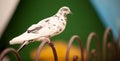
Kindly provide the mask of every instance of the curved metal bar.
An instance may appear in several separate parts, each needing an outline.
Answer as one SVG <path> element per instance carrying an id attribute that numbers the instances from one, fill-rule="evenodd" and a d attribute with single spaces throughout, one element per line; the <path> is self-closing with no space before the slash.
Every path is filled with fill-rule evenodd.
<path id="1" fill-rule="evenodd" d="M 52 48 L 54 56 L 54 60 L 57 61 L 58 61 L 58 57 L 56 51 L 56 50 L 53 43 L 49 43 L 49 46 Z"/>
<path id="2" fill-rule="evenodd" d="M 118 56 L 117 60 L 120 61 L 120 57 L 119 59 L 120 55 L 120 30 L 119 28 L 119 32 L 118 41 L 118 49 L 117 54 L 118 52 Z"/>
<path id="3" fill-rule="evenodd" d="M 95 61 L 96 51 L 94 48 L 91 52 L 92 56 L 92 61 Z"/>
<path id="4" fill-rule="evenodd" d="M 48 41 L 42 41 L 42 42 L 39 46 L 36 54 L 35 61 L 39 61 L 39 56 L 41 51 L 43 47 L 47 42 Z"/>
<path id="5" fill-rule="evenodd" d="M 2 60 L 5 56 L 6 55 L 10 52 L 12 52 L 14 54 L 18 61 L 21 61 L 21 57 L 20 56 L 16 50 L 12 48 L 9 48 L 5 49 L 2 53 L 1 51 L 0 57 L 0 61 L 2 61 Z"/>
<path id="6" fill-rule="evenodd" d="M 102 61 L 101 60 L 100 56 L 101 58 L 100 51 L 100 45 L 98 37 L 96 34 L 97 33 L 91 32 L 88 37 L 86 47 L 86 61 L 88 61 L 89 52 L 91 40 L 94 36 L 96 44 L 97 52 L 96 52 L 98 56 L 98 61 Z"/>
<path id="7" fill-rule="evenodd" d="M 74 40 L 77 39 L 79 43 L 80 47 L 81 59 L 81 61 L 84 61 L 84 53 L 83 55 L 84 51 L 83 53 L 83 47 L 81 42 L 81 38 L 80 40 L 79 36 L 75 35 L 74 36 L 73 35 L 69 41 L 69 42 L 67 46 L 66 54 L 65 61 L 69 61 L 69 58 L 70 48 Z"/>
<path id="8" fill-rule="evenodd" d="M 39 61 L 39 56 L 41 51 L 43 47 L 43 46 L 48 42 L 44 40 L 44 42 L 43 40 L 39 47 L 37 52 L 36 55 L 35 61 Z M 49 45 L 52 49 L 54 56 L 54 60 L 57 61 L 58 61 L 58 59 L 57 55 L 56 50 L 53 43 L 50 43 Z"/>
<path id="9" fill-rule="evenodd" d="M 103 60 L 104 61 L 106 61 L 106 47 L 108 36 L 109 33 L 112 40 L 112 44 L 114 40 L 113 34 L 110 28 L 107 28 L 104 33 L 103 40 L 103 58 L 102 56 Z"/>
<path id="10" fill-rule="evenodd" d="M 113 51 L 112 53 L 113 48 L 112 50 L 112 45 L 109 41 L 107 48 L 108 46 L 108 52 L 112 54 L 109 54 L 108 59 L 108 61 L 115 61 L 112 59 L 112 55 Z"/>
<path id="11" fill-rule="evenodd" d="M 73 61 L 78 61 L 78 56 L 74 55 L 76 56 L 73 56 Z"/>

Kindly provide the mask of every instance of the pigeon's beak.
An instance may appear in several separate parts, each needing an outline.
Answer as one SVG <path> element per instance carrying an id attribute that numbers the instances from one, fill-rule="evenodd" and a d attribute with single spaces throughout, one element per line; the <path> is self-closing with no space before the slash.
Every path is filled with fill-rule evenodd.
<path id="1" fill-rule="evenodd" d="M 74 14 L 71 12 L 70 10 L 70 14 Z"/>
<path id="2" fill-rule="evenodd" d="M 72 14 L 71 10 L 70 9 L 69 14 Z"/>

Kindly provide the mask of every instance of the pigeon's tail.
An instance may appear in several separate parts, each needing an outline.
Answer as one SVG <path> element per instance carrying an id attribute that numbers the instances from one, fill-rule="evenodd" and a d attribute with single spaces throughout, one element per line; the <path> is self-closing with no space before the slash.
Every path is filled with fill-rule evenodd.
<path id="1" fill-rule="evenodd" d="M 22 35 L 16 37 L 11 40 L 10 39 L 10 43 L 9 41 L 10 45 L 17 44 L 21 44 L 25 41 L 28 41 L 24 39 L 27 37 L 24 36 L 24 32 Z"/>
<path id="2" fill-rule="evenodd" d="M 20 40 L 20 39 L 16 37 L 17 38 L 15 38 L 11 40 L 10 40 L 9 44 L 11 45 L 16 44 L 21 44 L 26 40 Z"/>
<path id="3" fill-rule="evenodd" d="M 27 32 L 23 33 L 23 34 L 19 36 L 14 38 L 11 40 L 10 39 L 10 43 L 9 41 L 10 45 L 15 44 L 21 44 L 26 41 L 33 40 L 39 37 L 37 36 L 39 35 L 34 34 L 30 34 L 29 32 L 29 34 Z"/>

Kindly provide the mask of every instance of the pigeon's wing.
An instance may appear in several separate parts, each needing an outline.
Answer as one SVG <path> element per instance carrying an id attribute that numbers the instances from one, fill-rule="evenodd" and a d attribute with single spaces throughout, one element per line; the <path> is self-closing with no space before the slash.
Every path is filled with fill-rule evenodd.
<path id="1" fill-rule="evenodd" d="M 36 33 L 41 29 L 44 27 L 40 25 L 41 26 L 38 26 L 34 24 L 33 26 L 32 24 L 32 26 L 28 28 L 27 32 L 30 33 Z"/>
<path id="2" fill-rule="evenodd" d="M 30 33 L 37 33 L 39 30 L 48 25 L 46 22 L 49 21 L 49 20 L 51 17 L 44 19 L 39 22 L 38 24 L 34 24 L 27 29 L 27 32 Z"/>
<path id="3" fill-rule="evenodd" d="M 39 37 L 42 36 L 43 38 L 44 36 L 50 36 L 56 33 L 58 33 L 59 32 L 59 30 L 61 30 L 61 27 L 62 27 L 61 24 L 64 24 L 59 21 L 58 17 L 55 17 L 53 16 L 53 17 L 50 17 L 42 20 L 42 21 L 39 22 L 40 22 L 34 25 L 33 25 L 30 28 L 29 27 L 27 31 L 28 33 L 33 33 L 34 34 L 35 33 L 35 34 L 39 34 Z M 60 29 L 59 29 L 60 28 Z"/>
<path id="4" fill-rule="evenodd" d="M 50 36 L 54 34 L 54 33 L 58 31 L 58 27 L 60 26 L 60 22 L 59 22 L 58 18 L 54 17 L 52 17 L 45 19 L 44 22 L 39 22 L 38 25 L 41 24 L 41 26 L 43 26 L 38 32 L 40 36 Z"/>
<path id="5" fill-rule="evenodd" d="M 10 39 L 10 44 L 20 44 L 24 42 L 25 41 L 31 40 L 35 38 L 36 36 L 36 34 L 33 34 L 31 33 L 26 32 L 16 37 L 11 40 Z"/>
<path id="6" fill-rule="evenodd" d="M 25 33 L 24 33 L 16 37 L 11 40 L 10 39 L 10 44 L 20 44 L 24 42 L 25 41 L 34 40 L 41 37 L 46 37 L 44 36 L 49 35 L 48 32 L 49 32 L 48 29 L 43 27 L 43 28 L 39 30 L 41 30 L 39 34 L 39 32 L 35 33 L 33 31 L 29 33 L 28 32 L 27 30 Z M 40 35 L 40 33 L 41 33 L 41 34 Z"/>
<path id="7" fill-rule="evenodd" d="M 47 37 L 50 36 L 57 31 L 56 27 L 57 29 L 57 25 L 60 25 L 56 23 L 60 22 L 55 20 L 58 20 L 55 18 L 49 18 L 50 23 L 46 22 L 48 19 L 45 20 L 44 18 L 44 21 L 42 21 L 37 24 L 32 25 L 29 29 L 28 27 L 28 30 L 24 33 L 17 37 L 13 38 L 10 42 L 10 44 L 20 44 L 24 42 L 24 41 L 33 40 L 37 38 L 43 37 Z M 53 24 L 57 24 L 56 25 L 55 27 Z"/>

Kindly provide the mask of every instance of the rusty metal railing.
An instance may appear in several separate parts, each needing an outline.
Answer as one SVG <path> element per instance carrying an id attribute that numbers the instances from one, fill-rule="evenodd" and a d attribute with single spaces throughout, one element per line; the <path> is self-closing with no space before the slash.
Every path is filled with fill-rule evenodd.
<path id="1" fill-rule="evenodd" d="M 97 59 L 97 61 L 120 61 L 120 30 L 119 32 L 118 36 L 119 35 L 117 42 L 115 42 L 112 31 L 110 28 L 106 28 L 106 29 L 103 35 L 103 42 L 100 46 L 100 42 L 98 37 L 96 33 L 95 32 L 91 32 L 88 37 L 87 40 L 86 44 L 86 48 L 83 48 L 82 42 L 79 36 L 77 35 L 73 35 L 70 39 L 68 43 L 66 52 L 65 61 L 69 61 L 70 47 L 71 49 L 72 44 L 76 38 L 77 42 L 78 41 L 80 48 L 81 61 L 89 61 L 91 59 L 92 61 L 96 61 L 96 57 Z M 52 49 L 54 57 L 54 61 L 58 61 L 58 57 L 56 52 L 56 48 L 55 48 L 53 43 L 47 43 L 47 41 L 43 41 L 38 48 L 37 53 L 36 51 L 36 56 L 35 61 L 39 61 L 39 59 L 40 53 L 45 44 L 48 44 Z M 24 47 L 23 45 L 19 47 L 18 50 L 16 50 L 12 48 L 7 48 L 1 52 L 0 57 L 0 61 L 2 61 L 2 60 L 5 56 L 6 55 L 10 52 L 12 52 L 14 54 L 18 61 L 19 61 L 23 60 L 20 58 L 19 51 Z M 90 47 L 92 39 L 94 39 L 95 43 L 96 49 L 94 49 L 90 50 Z M 73 57 L 73 61 L 78 61 L 78 56 L 74 55 Z M 108 41 L 108 37 L 112 38 L 110 39 L 112 40 Z M 101 51 L 100 47 L 101 45 L 102 49 Z M 91 53 L 91 58 L 89 58 L 89 57 Z M 110 54 L 107 54 L 108 53 Z"/>

